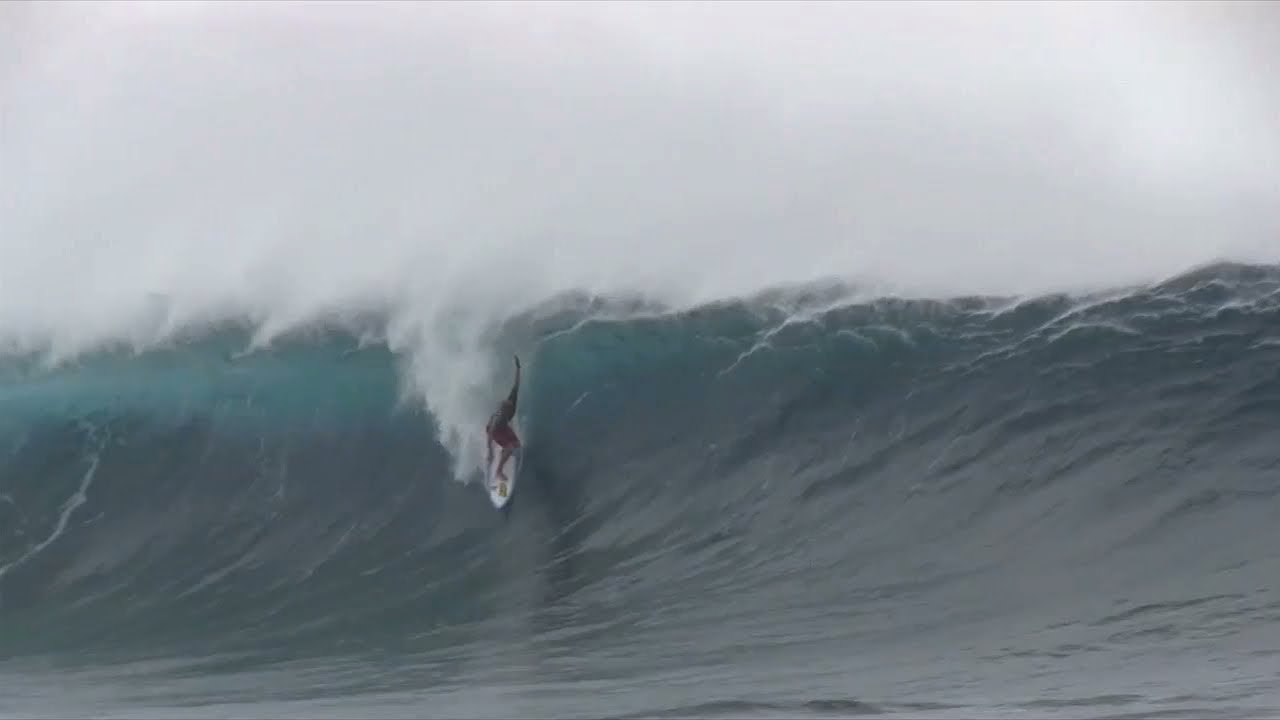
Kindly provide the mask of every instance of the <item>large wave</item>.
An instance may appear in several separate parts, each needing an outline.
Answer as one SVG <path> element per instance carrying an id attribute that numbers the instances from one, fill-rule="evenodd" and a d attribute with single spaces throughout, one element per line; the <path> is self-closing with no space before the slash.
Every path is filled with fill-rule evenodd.
<path id="1" fill-rule="evenodd" d="M 1096 296 L 850 302 L 832 288 L 809 287 L 678 312 L 583 300 L 513 322 L 509 337 L 523 337 L 528 374 L 520 412 L 528 437 L 527 477 L 505 521 L 474 485 L 459 482 L 430 417 L 403 399 L 404 366 L 385 344 L 333 330 L 241 354 L 249 336 L 231 331 L 141 353 L 97 354 L 54 369 L 11 366 L 4 388 L 0 574 L 5 653 L 195 648 L 272 657 L 400 649 L 426 652 L 493 640 L 484 630 L 508 617 L 529 617 L 528 638 L 604 653 L 643 622 L 648 643 L 715 614 L 726 642 L 772 642 L 758 623 L 800 622 L 809 613 L 847 615 L 845 631 L 871 641 L 920 631 L 911 604 L 924 602 L 939 619 L 979 610 L 967 593 L 998 578 L 1003 597 L 982 599 L 980 616 L 1017 612 L 1087 579 L 1094 591 L 1156 592 L 1155 586 L 1188 582 L 1178 597 L 1204 594 L 1205 573 L 1217 573 L 1216 594 L 1245 593 L 1275 558 L 1257 552 L 1274 533 L 1276 418 L 1280 408 L 1280 269 L 1259 266 L 1215 266 L 1156 285 Z"/>

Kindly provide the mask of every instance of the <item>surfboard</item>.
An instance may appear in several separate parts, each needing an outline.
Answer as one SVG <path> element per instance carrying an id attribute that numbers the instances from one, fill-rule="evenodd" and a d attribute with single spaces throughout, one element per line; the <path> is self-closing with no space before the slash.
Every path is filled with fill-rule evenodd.
<path id="1" fill-rule="evenodd" d="M 490 500 L 496 509 L 501 509 L 510 501 L 519 472 L 524 447 L 519 448 L 511 455 L 503 469 L 506 481 L 499 479 L 496 471 L 501 458 L 501 448 L 495 447 L 492 462 L 486 466 L 486 485 Z"/>

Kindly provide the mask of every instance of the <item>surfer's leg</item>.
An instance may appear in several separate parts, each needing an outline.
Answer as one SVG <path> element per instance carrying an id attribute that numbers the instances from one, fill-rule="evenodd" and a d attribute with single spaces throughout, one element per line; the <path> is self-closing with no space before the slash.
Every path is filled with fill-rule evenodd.
<path id="1" fill-rule="evenodd" d="M 509 482 L 509 481 L 505 474 L 504 469 L 506 463 L 514 450 L 509 446 L 505 445 L 502 448 L 496 473 L 504 482 Z"/>

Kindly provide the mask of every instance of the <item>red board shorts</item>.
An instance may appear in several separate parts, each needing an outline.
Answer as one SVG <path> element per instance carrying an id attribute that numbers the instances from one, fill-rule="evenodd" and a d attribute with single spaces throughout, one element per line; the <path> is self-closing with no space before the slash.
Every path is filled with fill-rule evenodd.
<path id="1" fill-rule="evenodd" d="M 520 446 L 520 441 L 509 425 L 503 425 L 492 430 L 491 437 L 501 447 L 514 450 Z"/>

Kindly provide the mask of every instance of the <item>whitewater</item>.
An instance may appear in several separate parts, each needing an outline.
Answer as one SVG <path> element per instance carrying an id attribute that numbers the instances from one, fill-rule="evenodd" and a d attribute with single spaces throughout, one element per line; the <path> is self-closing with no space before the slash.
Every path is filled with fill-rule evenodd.
<path id="1" fill-rule="evenodd" d="M 490 3 L 158 3 L 6 4 L 0 11 L 0 677 L 2 717 L 1280 717 L 1280 503 L 1280 90 L 1280 16 L 1270 4 Z M 495 513 L 478 484 L 485 419 L 509 387 L 514 353 L 526 366 L 519 411 L 527 457 L 509 512 Z"/>

